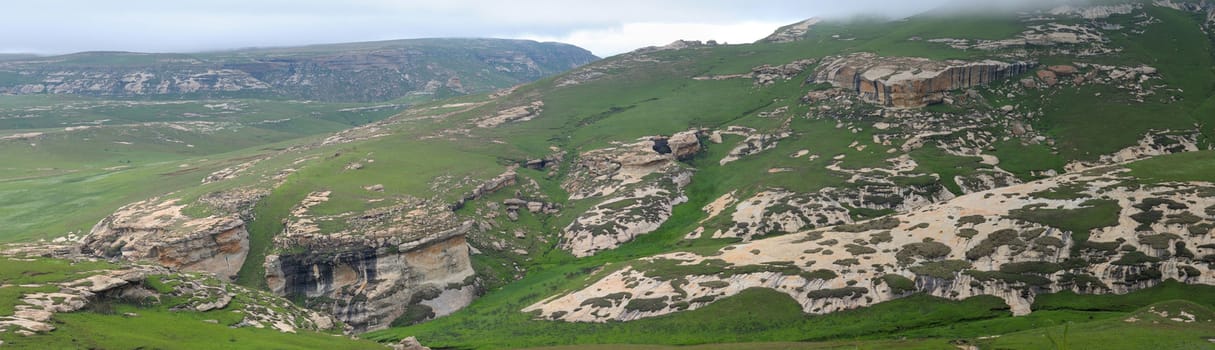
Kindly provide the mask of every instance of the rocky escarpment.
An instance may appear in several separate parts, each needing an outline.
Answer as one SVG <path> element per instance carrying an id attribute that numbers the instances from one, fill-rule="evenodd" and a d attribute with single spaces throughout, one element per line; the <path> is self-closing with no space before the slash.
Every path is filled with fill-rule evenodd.
<path id="1" fill-rule="evenodd" d="M 471 221 L 458 221 L 446 205 L 410 198 L 397 205 L 341 217 L 348 226 L 340 232 L 322 233 L 317 224 L 334 218 L 312 216 L 307 209 L 329 200 L 327 191 L 312 194 L 294 209 L 283 233 L 274 238 L 275 254 L 269 255 L 264 263 L 266 281 L 271 291 L 278 295 L 304 299 L 307 306 L 330 313 L 348 325 L 348 331 L 358 333 L 385 328 L 393 324 L 410 324 L 449 314 L 469 304 L 480 290 L 472 268 L 465 236 L 473 226 Z"/>
<path id="2" fill-rule="evenodd" d="M 215 214 L 195 219 L 183 213 L 187 205 L 180 204 L 178 200 L 154 198 L 125 206 L 96 224 L 88 235 L 83 239 L 81 249 L 85 253 L 100 257 L 121 259 L 131 261 L 151 261 L 161 265 L 186 271 L 209 272 L 226 279 L 235 278 L 249 251 L 249 237 L 245 221 L 251 218 L 250 210 L 256 201 L 267 194 L 263 191 L 237 190 L 228 192 L 208 194 L 199 199 L 199 205 L 208 207 Z"/>
<path id="3" fill-rule="evenodd" d="M 1190 283 L 1215 284 L 1211 262 L 1215 257 L 1215 184 L 1202 182 L 1143 184 L 1116 166 L 962 196 L 941 204 L 929 205 L 908 213 L 848 225 L 769 238 L 723 248 L 714 254 L 674 253 L 643 259 L 611 274 L 585 288 L 542 301 L 525 309 L 548 319 L 583 322 L 624 321 L 699 308 L 752 287 L 769 288 L 788 294 L 808 313 L 820 314 L 866 306 L 919 292 L 954 300 L 987 294 L 1005 299 L 1014 315 L 1028 314 L 1036 294 L 1064 291 L 1098 294 L 1119 294 L 1153 286 L 1167 279 Z"/>
<path id="4" fill-rule="evenodd" d="M 573 176 L 562 185 L 570 194 L 570 200 L 577 201 L 599 200 L 598 204 L 583 213 L 562 230 L 562 239 L 560 246 L 577 256 L 589 256 L 599 251 L 614 248 L 641 235 L 654 231 L 671 216 L 672 207 L 687 200 L 681 191 L 691 180 L 692 170 L 680 163 L 680 159 L 689 159 L 701 150 L 698 130 L 690 130 L 667 137 L 648 137 L 634 143 L 586 152 L 580 155 L 572 171 Z"/>
<path id="5" fill-rule="evenodd" d="M 937 61 L 921 58 L 899 57 L 884 57 L 871 53 L 857 53 L 848 55 L 824 58 L 814 73 L 812 81 L 829 83 L 836 87 L 857 93 L 863 100 L 888 107 L 905 108 L 921 107 L 943 101 L 942 92 L 982 85 L 1017 76 L 1030 71 L 1036 64 L 1032 62 L 1005 62 L 990 60 L 972 62 L 959 60 Z"/>
<path id="6" fill-rule="evenodd" d="M 242 314 L 242 319 L 228 326 L 235 328 L 248 327 L 273 329 L 293 333 L 299 330 L 331 330 L 335 324 L 332 318 L 294 305 L 288 301 L 265 293 L 226 283 L 207 276 L 177 272 L 161 266 L 147 265 L 127 265 L 113 268 L 82 272 L 63 281 L 23 285 L 29 292 L 21 293 L 12 315 L 0 315 L 0 332 L 13 332 L 25 336 L 54 331 L 56 327 L 55 314 L 82 311 L 94 304 L 133 302 L 162 305 L 175 312 L 203 312 L 222 310 Z M 15 257 L 1 258 L 5 264 L 18 264 L 31 259 Z M 125 318 L 140 317 L 137 313 L 126 313 Z M 47 287 L 54 287 L 53 292 L 37 292 Z M 205 320 L 215 323 L 219 320 Z"/>
<path id="7" fill-rule="evenodd" d="M 93 52 L 51 57 L 0 61 L 0 71 L 17 78 L 0 83 L 0 94 L 24 95 L 35 94 L 73 94 L 95 96 L 205 96 L 209 97 L 250 96 L 282 97 L 332 101 L 366 101 L 389 100 L 411 95 L 446 93 L 458 94 L 489 91 L 504 88 L 570 69 L 598 59 L 587 51 L 570 45 L 517 40 L 483 39 L 418 39 L 408 40 L 311 46 L 303 48 L 258 49 L 199 54 L 156 54 L 113 52 Z M 123 65 L 105 63 L 122 59 Z M 482 71 L 495 72 L 491 74 L 478 74 Z"/>

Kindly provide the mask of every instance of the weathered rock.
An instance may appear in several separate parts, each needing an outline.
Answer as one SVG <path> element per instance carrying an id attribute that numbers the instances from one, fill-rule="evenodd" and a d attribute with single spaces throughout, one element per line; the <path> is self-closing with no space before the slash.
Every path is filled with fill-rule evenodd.
<path id="1" fill-rule="evenodd" d="M 431 350 L 431 348 L 423 346 L 415 337 L 410 336 L 403 339 L 397 344 L 393 345 L 393 350 Z"/>
<path id="2" fill-rule="evenodd" d="M 587 287 L 524 307 L 524 312 L 537 312 L 540 318 L 578 322 L 627 321 L 699 308 L 751 288 L 766 288 L 787 294 L 799 303 L 803 312 L 821 314 L 868 306 L 917 293 L 958 300 L 980 295 L 991 295 L 1005 300 L 1014 315 L 1029 314 L 1036 295 L 1064 291 L 1087 294 L 1122 294 L 1154 286 L 1168 279 L 1197 284 L 1215 284 L 1213 267 L 1197 258 L 1191 247 L 1208 247 L 1215 242 L 1208 225 L 1215 225 L 1209 218 L 1197 219 L 1204 225 L 1194 234 L 1154 234 L 1158 232 L 1186 232 L 1196 222 L 1177 220 L 1145 223 L 1133 217 L 1151 209 L 1166 217 L 1201 217 L 1192 212 L 1215 205 L 1215 197 L 1194 194 L 1215 192 L 1215 184 L 1204 182 L 1168 183 L 1147 186 L 1128 180 L 1122 168 L 1109 171 L 1078 173 L 961 196 L 944 203 L 924 206 L 910 212 L 855 224 L 761 239 L 702 254 L 679 252 L 645 258 L 612 273 Z M 1035 210 L 1077 210 L 1099 205 L 1113 207 L 1111 225 L 1089 230 L 1088 243 L 1081 247 L 1069 230 L 1044 224 L 1023 212 Z M 652 272 L 650 262 L 699 266 L 696 274 L 675 276 Z M 1080 198 L 1054 199 L 1033 195 L 1063 188 L 1081 193 Z M 882 281 L 891 274 L 913 283 L 900 291 Z M 1070 266 L 1064 261 L 1074 257 L 1085 264 Z M 639 299 L 645 299 L 645 308 L 635 307 Z"/>
<path id="3" fill-rule="evenodd" d="M 432 312 L 429 318 L 450 314 L 471 302 L 479 291 L 469 257 L 469 247 L 465 240 L 465 234 L 472 226 L 470 221 L 446 231 L 414 235 L 404 234 L 396 237 L 419 237 L 415 240 L 393 245 L 387 240 L 368 238 L 362 240 L 336 239 L 330 242 L 320 235 L 292 245 L 306 248 L 301 253 L 286 253 L 268 256 L 265 264 L 266 280 L 271 291 L 278 295 L 339 301 L 334 303 L 324 303 L 316 305 L 348 325 L 354 333 L 386 328 L 409 307 L 426 307 Z"/>
<path id="4" fill-rule="evenodd" d="M 858 53 L 849 55 L 824 58 L 815 72 L 813 81 L 830 83 L 835 86 L 858 93 L 863 100 L 890 107 L 913 108 L 941 102 L 942 92 L 982 85 L 1016 76 L 1029 71 L 1035 64 L 1031 62 L 1015 62 L 1009 63 L 991 60 L 973 62 L 956 60 L 938 61 L 922 58 L 898 57 L 882 57 L 872 53 Z"/>
<path id="5" fill-rule="evenodd" d="M 531 201 L 526 203 L 527 210 L 532 213 L 538 213 L 542 211 L 544 207 L 544 203 L 540 202 Z"/>
<path id="6" fill-rule="evenodd" d="M 812 27 L 822 20 L 819 18 L 815 17 L 784 27 L 780 28 L 767 37 L 761 40 L 761 42 L 772 42 L 776 43 L 791 42 L 801 40 Z"/>
<path id="7" fill-rule="evenodd" d="M 490 128 L 498 126 L 502 124 L 512 122 L 527 121 L 539 116 L 544 105 L 543 101 L 534 101 L 528 104 L 504 109 L 493 115 L 483 117 L 475 121 L 476 126 L 482 128 Z"/>
<path id="8" fill-rule="evenodd" d="M 669 138 L 666 142 L 672 153 L 678 160 L 686 160 L 691 158 L 701 151 L 701 146 L 699 138 L 700 131 L 692 130 L 676 133 Z"/>
<path id="9" fill-rule="evenodd" d="M 1054 72 L 1047 70 L 1039 70 L 1036 74 L 1038 78 L 1042 81 L 1044 85 L 1049 87 L 1057 84 L 1058 80 L 1057 76 Z"/>
<path id="10" fill-rule="evenodd" d="M 589 200 L 593 198 L 601 201 L 593 208 L 583 213 L 562 230 L 562 240 L 560 246 L 578 256 L 588 256 L 632 240 L 637 236 L 651 232 L 668 219 L 674 206 L 686 200 L 681 190 L 690 180 L 692 171 L 678 162 L 677 153 L 691 158 L 700 148 L 697 131 L 692 130 L 667 138 L 643 138 L 640 142 L 584 152 L 571 171 L 572 176 L 561 185 L 570 193 L 570 200 Z M 669 140 L 677 140 L 673 145 Z"/>
<path id="11" fill-rule="evenodd" d="M 233 206 L 242 208 L 215 208 L 222 213 L 202 218 L 190 218 L 181 212 L 186 207 L 175 200 L 163 200 L 156 198 L 126 206 L 96 224 L 82 242 L 82 252 L 98 256 L 120 258 L 133 261 L 148 260 L 165 266 L 191 271 L 211 272 L 222 278 L 231 278 L 236 275 L 244 261 L 249 249 L 248 234 L 241 214 L 266 192 L 250 191 L 232 198 L 242 198 Z"/>
<path id="12" fill-rule="evenodd" d="M 1073 74 L 1077 73 L 1078 69 L 1074 66 L 1068 65 L 1054 65 L 1046 67 L 1046 69 L 1054 73 L 1058 76 L 1069 76 Z"/>
<path id="13" fill-rule="evenodd" d="M 486 195 L 494 193 L 508 186 L 516 184 L 516 166 L 512 166 L 502 173 L 482 183 L 454 203 L 448 206 L 452 210 L 456 210 L 462 208 L 465 203 L 478 199 Z"/>

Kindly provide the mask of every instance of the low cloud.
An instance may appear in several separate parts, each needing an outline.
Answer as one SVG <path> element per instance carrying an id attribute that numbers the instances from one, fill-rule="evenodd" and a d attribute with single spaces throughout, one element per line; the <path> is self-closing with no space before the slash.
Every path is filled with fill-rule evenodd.
<path id="1" fill-rule="evenodd" d="M 905 16 L 939 6 L 949 0 L 837 0 L 763 0 L 755 1 L 717 0 L 622 0 L 609 2 L 586 0 L 527 0 L 490 2 L 482 0 L 410 1 L 393 0 L 353 0 L 342 2 L 323 0 L 214 0 L 204 1 L 124 0 L 44 0 L 8 2 L 0 13 L 0 31 L 8 34 L 0 41 L 0 52 L 64 53 L 88 50 L 115 50 L 157 52 L 185 52 L 257 46 L 275 46 L 430 37 L 513 37 L 568 42 L 587 48 L 600 55 L 609 55 L 651 45 L 662 45 L 677 39 L 712 40 L 734 43 L 754 41 L 781 26 L 813 16 L 836 17 L 867 13 L 894 17 Z"/>
<path id="2" fill-rule="evenodd" d="M 677 40 L 715 40 L 720 43 L 749 43 L 767 36 L 777 28 L 789 23 L 772 21 L 746 21 L 742 22 L 717 24 L 709 23 L 675 23 L 647 22 L 629 23 L 605 28 L 576 30 L 560 36 L 530 35 L 526 34 L 514 37 L 531 40 L 563 42 L 586 48 L 598 56 L 605 57 L 648 46 L 661 46 Z"/>

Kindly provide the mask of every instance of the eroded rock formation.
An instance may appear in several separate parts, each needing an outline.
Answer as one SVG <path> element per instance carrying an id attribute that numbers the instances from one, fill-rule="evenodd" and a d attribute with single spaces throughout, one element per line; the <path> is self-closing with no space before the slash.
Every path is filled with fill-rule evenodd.
<path id="1" fill-rule="evenodd" d="M 328 200 L 328 192 L 312 193 L 293 209 L 284 231 L 274 238 L 275 254 L 267 256 L 264 266 L 267 285 L 277 295 L 303 298 L 309 307 L 328 312 L 348 325 L 350 332 L 363 332 L 385 328 L 394 323 L 410 324 L 449 314 L 469 304 L 480 290 L 472 268 L 465 236 L 472 227 L 473 221 L 458 221 L 447 204 L 407 197 L 399 204 L 362 212 L 317 217 L 308 209 Z M 343 221 L 346 227 L 338 232 L 323 232 L 318 225 L 326 221 Z M 501 181 L 513 181 L 513 171 L 508 171 L 509 176 L 500 176 Z M 490 185 L 486 191 L 502 186 Z"/>
<path id="2" fill-rule="evenodd" d="M 1006 300 L 1014 315 L 1028 314 L 1036 294 L 1064 291 L 1099 294 L 1119 294 L 1150 287 L 1170 278 L 1187 283 L 1215 284 L 1209 260 L 1214 256 L 1215 184 L 1199 182 L 1141 185 L 1129 180 L 1124 169 L 1115 168 L 1079 173 L 966 195 L 944 203 L 925 206 L 907 213 L 858 223 L 768 238 L 724 248 L 714 254 L 672 253 L 647 258 L 612 273 L 584 289 L 547 299 L 523 309 L 549 319 L 582 322 L 626 321 L 697 308 L 756 286 L 786 293 L 801 304 L 803 312 L 820 314 L 866 306 L 920 292 L 951 299 L 962 299 L 977 295 L 992 295 Z M 1056 220 L 1071 215 L 1087 215 L 1102 218 L 1089 232 L 1072 232 Z"/>
<path id="3" fill-rule="evenodd" d="M 884 57 L 871 53 L 858 53 L 849 55 L 824 58 L 812 77 L 817 82 L 827 82 L 837 87 L 858 93 L 862 100 L 896 108 L 913 108 L 941 102 L 943 98 L 942 92 L 982 85 L 1017 76 L 1027 72 L 1036 65 L 1031 62 L 1005 62 L 989 60 L 971 62 L 958 60 L 938 61 L 922 58 L 898 57 Z"/>
<path id="4" fill-rule="evenodd" d="M 562 185 L 570 194 L 570 200 L 597 200 L 601 202 L 579 216 L 562 231 L 561 247 L 578 256 L 588 256 L 602 250 L 614 248 L 640 235 L 652 232 L 670 217 L 672 207 L 687 200 L 681 190 L 690 182 L 692 170 L 678 161 L 695 155 L 701 148 L 698 130 L 690 130 L 667 137 L 644 138 L 639 142 L 582 153 L 574 165 L 573 176 Z"/>
<path id="5" fill-rule="evenodd" d="M 226 279 L 234 278 L 246 258 L 249 248 L 249 236 L 246 225 L 253 203 L 266 194 L 264 191 L 238 190 L 221 194 L 212 194 L 199 199 L 200 205 L 210 205 L 216 214 L 200 218 L 194 218 L 182 213 L 187 206 L 176 201 L 156 198 L 127 205 L 99 222 L 83 240 L 81 249 L 85 253 L 108 258 L 118 258 L 130 261 L 151 261 L 169 267 L 189 271 L 209 272 Z"/>

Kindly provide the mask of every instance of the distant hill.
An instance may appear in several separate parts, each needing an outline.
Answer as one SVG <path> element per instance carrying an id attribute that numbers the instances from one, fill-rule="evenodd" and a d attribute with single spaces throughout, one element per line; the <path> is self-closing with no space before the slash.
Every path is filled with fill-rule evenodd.
<path id="1" fill-rule="evenodd" d="M 162 98 L 236 97 L 283 98 L 329 101 L 383 101 L 409 97 L 425 100 L 504 88 L 570 69 L 598 59 L 588 51 L 572 45 L 521 40 L 444 38 L 440 39 L 419 39 L 274 48 L 264 48 L 202 53 L 85 52 L 51 57 L 34 57 L 27 55 L 0 55 L 0 94 L 20 95 L 37 94 L 73 94 L 91 96 L 124 97 L 147 96 Z"/>

